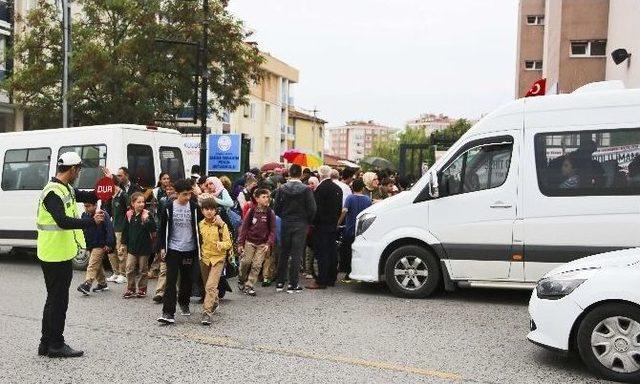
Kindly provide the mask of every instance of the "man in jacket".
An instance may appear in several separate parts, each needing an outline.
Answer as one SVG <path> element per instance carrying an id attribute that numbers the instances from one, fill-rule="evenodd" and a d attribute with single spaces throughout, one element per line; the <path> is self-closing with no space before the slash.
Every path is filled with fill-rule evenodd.
<path id="1" fill-rule="evenodd" d="M 160 229 L 158 236 L 161 260 L 165 262 L 167 267 L 165 293 L 164 291 L 162 316 L 156 320 L 166 325 L 175 323 L 176 301 L 179 302 L 182 316 L 190 316 L 189 303 L 192 291 L 194 263 L 199 260 L 200 250 L 200 244 L 198 224 L 203 218 L 202 214 L 196 202 L 192 200 L 192 183 L 182 178 L 174 183 L 174 188 L 177 196 L 175 200 L 168 202 L 160 215 Z M 180 275 L 179 297 L 176 299 L 176 285 L 179 273 Z"/>
<path id="2" fill-rule="evenodd" d="M 342 189 L 331 180 L 331 168 L 325 165 L 320 167 L 319 172 L 321 180 L 314 193 L 318 212 L 315 217 L 312 235 L 314 244 L 314 254 L 318 264 L 318 275 L 315 281 L 306 287 L 309 289 L 323 289 L 329 286 L 334 286 L 337 278 L 337 247 L 336 243 L 337 235 L 337 225 L 342 209 Z"/>
<path id="3" fill-rule="evenodd" d="M 88 192 L 75 189 L 72 185 L 78 177 L 81 169 L 81 158 L 74 152 L 68 152 L 61 155 L 57 163 L 57 174 L 44 188 L 39 201 L 37 215 L 38 238 L 37 243 L 37 255 L 41 263 L 47 292 L 47 296 L 43 311 L 42 332 L 38 353 L 42 356 L 67 358 L 83 356 L 83 351 L 75 350 L 66 344 L 63 335 L 69 298 L 69 289 L 72 278 L 72 260 L 80 249 L 86 248 L 82 229 L 94 227 L 104 221 L 104 214 L 100 210 L 91 218 L 79 219 L 77 202 L 97 202 L 94 191 Z M 108 169 L 104 168 L 105 175 L 109 174 Z"/>
<path id="4" fill-rule="evenodd" d="M 288 293 L 300 292 L 302 289 L 298 284 L 301 260 L 305 247 L 305 241 L 309 225 L 311 224 L 316 213 L 316 205 L 313 193 L 308 187 L 301 182 L 302 170 L 299 165 L 294 164 L 289 168 L 290 180 L 278 189 L 273 210 L 282 219 L 282 250 L 279 258 L 276 291 L 281 293 L 284 289 L 284 283 L 287 279 L 287 268 L 288 270 L 288 284 L 287 289 Z"/>

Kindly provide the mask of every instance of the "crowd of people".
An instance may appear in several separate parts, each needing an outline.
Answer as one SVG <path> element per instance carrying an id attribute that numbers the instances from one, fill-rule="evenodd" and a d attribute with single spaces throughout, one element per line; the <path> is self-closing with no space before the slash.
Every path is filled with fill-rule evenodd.
<path id="1" fill-rule="evenodd" d="M 356 217 L 367 207 L 406 189 L 409 184 L 389 171 L 365 172 L 347 168 L 340 171 L 322 165 L 316 172 L 293 163 L 288 170 L 280 169 L 264 172 L 255 168 L 233 183 L 227 176 L 199 177 L 195 171 L 189 179 L 172 180 L 168 173 L 160 173 L 156 188 L 143 188 L 132 181 L 128 168 L 122 166 L 113 177 L 116 185 L 114 197 L 103 206 L 104 218 L 98 225 L 84 229 L 87 249 L 90 255 L 85 281 L 76 289 L 84 295 L 109 289 L 108 283 L 124 284 L 123 299 L 147 297 L 147 279 L 158 279 L 152 301 L 162 305 L 162 315 L 157 319 L 161 324 L 173 324 L 177 306 L 183 316 L 190 316 L 191 296 L 199 297 L 202 304 L 201 324 L 209 325 L 222 297 L 232 290 L 227 279 L 238 276 L 238 291 L 251 297 L 257 295 L 257 283 L 266 288 L 274 284 L 277 292 L 299 293 L 305 289 L 327 289 L 337 284 L 339 271 L 344 273 L 343 282 L 350 283 L 351 261 L 351 247 L 356 235 Z M 94 202 L 85 203 L 84 218 L 92 219 L 98 208 Z M 107 254 L 113 273 L 107 278 L 101 261 Z M 308 280 L 306 284 L 300 284 L 300 276 Z"/>

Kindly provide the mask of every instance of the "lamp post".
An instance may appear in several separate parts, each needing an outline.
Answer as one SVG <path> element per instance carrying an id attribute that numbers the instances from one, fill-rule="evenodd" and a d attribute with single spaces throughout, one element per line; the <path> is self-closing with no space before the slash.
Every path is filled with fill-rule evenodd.
<path id="1" fill-rule="evenodd" d="M 208 71 L 208 35 L 209 13 L 209 4 L 208 0 L 203 0 L 203 11 L 204 15 L 203 26 L 203 30 L 201 58 L 204 65 L 200 67 L 202 72 L 201 91 L 201 100 L 200 104 L 201 110 L 200 155 L 200 170 L 201 176 L 207 175 L 208 171 L 206 168 L 207 144 L 207 121 L 209 72 Z"/>

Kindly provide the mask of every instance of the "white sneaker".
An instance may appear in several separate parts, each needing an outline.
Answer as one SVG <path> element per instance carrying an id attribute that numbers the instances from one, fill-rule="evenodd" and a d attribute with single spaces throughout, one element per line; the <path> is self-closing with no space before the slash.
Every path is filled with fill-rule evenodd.
<path id="1" fill-rule="evenodd" d="M 116 283 L 121 284 L 127 283 L 127 278 L 125 276 L 121 275 L 119 275 L 116 280 Z"/>
<path id="2" fill-rule="evenodd" d="M 115 274 L 113 274 L 108 278 L 105 280 L 108 282 L 112 282 L 117 283 L 117 282 L 119 275 Z"/>

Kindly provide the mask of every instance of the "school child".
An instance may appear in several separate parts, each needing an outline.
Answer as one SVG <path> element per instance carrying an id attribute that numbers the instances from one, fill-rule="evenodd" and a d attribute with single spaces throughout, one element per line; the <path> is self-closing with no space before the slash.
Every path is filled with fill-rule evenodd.
<path id="1" fill-rule="evenodd" d="M 262 268 L 265 257 L 268 255 L 275 244 L 276 234 L 276 219 L 275 214 L 270 207 L 270 193 L 268 189 L 262 188 L 255 189 L 253 196 L 256 206 L 250 209 L 241 227 L 238 243 L 238 249 L 242 256 L 240 264 L 240 271 L 238 285 L 240 289 L 250 296 L 256 296 L 254 285 Z"/>
<path id="2" fill-rule="evenodd" d="M 89 295 L 90 291 L 95 292 L 99 292 L 108 291 L 108 287 L 102 262 L 104 256 L 115 249 L 116 242 L 113 224 L 107 212 L 104 212 L 105 220 L 100 224 L 83 230 L 86 243 L 86 248 L 90 255 L 85 281 L 76 289 L 84 295 Z M 82 218 L 93 218 L 96 212 L 96 205 L 92 203 L 84 203 L 85 211 L 82 215 Z M 96 287 L 92 289 L 91 288 L 95 280 L 98 283 Z"/>
<path id="3" fill-rule="evenodd" d="M 135 192 L 131 198 L 131 209 L 127 210 L 125 223 L 122 235 L 122 242 L 123 250 L 127 255 L 126 271 L 127 275 L 127 288 L 123 296 L 126 299 L 135 297 L 142 298 L 146 297 L 149 262 L 149 258 L 153 250 L 152 245 L 152 237 L 157 229 L 155 221 L 151 216 L 148 210 L 145 209 L 145 196 L 139 192 Z M 137 294 L 136 291 L 136 267 L 138 267 L 140 275 L 137 285 Z"/>
<path id="4" fill-rule="evenodd" d="M 201 324 L 206 325 L 211 325 L 211 315 L 215 312 L 219 305 L 218 286 L 228 253 L 232 246 L 230 231 L 227 225 L 218 214 L 218 206 L 216 202 L 213 198 L 209 198 L 201 200 L 201 208 L 204 219 L 199 222 L 200 237 L 202 242 L 200 260 L 200 269 L 205 289 L 205 294 Z"/>

